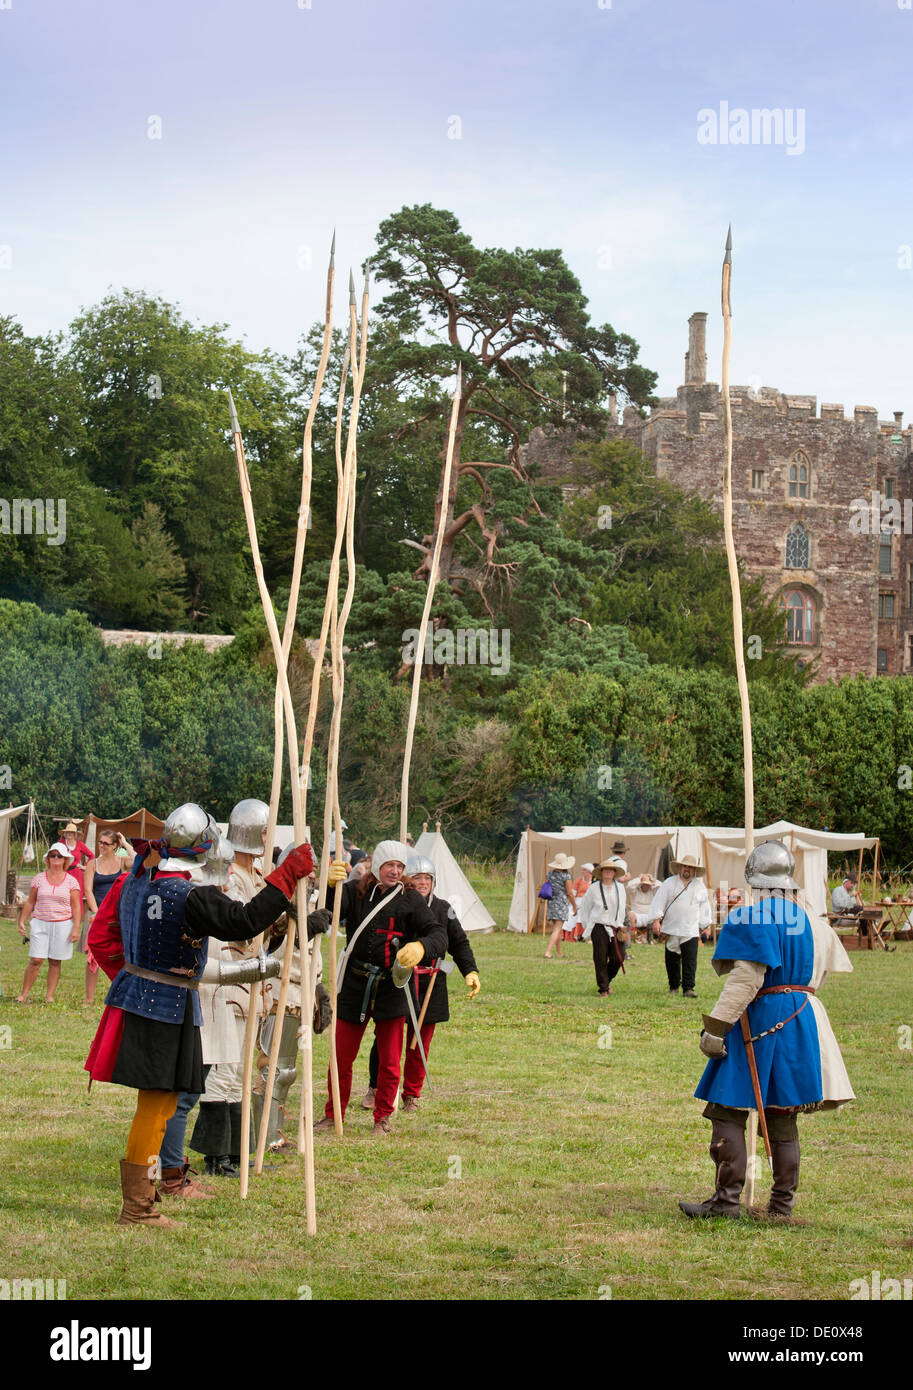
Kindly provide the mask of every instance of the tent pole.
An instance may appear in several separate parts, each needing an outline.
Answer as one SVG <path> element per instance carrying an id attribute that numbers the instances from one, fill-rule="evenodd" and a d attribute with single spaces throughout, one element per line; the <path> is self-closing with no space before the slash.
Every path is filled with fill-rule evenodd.
<path id="1" fill-rule="evenodd" d="M 880 839 L 876 839 L 875 850 L 873 874 L 872 899 L 872 906 L 876 904 L 878 875 L 878 868 L 880 844 Z"/>
<path id="2" fill-rule="evenodd" d="M 531 828 L 528 823 L 526 830 L 527 870 L 527 935 L 530 932 L 532 916 L 530 909 L 530 901 L 532 877 L 531 844 Z"/>

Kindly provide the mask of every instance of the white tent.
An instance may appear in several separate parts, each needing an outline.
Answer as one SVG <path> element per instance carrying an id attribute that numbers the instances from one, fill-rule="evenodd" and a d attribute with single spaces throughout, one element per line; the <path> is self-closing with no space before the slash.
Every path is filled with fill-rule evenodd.
<path id="1" fill-rule="evenodd" d="M 12 820 L 24 812 L 28 811 L 28 803 L 22 806 L 0 809 L 0 902 L 6 902 L 6 883 L 10 862 L 10 830 Z"/>
<path id="2" fill-rule="evenodd" d="M 435 895 L 447 900 L 451 905 L 463 928 L 468 933 L 493 930 L 495 926 L 494 920 L 478 896 L 454 858 L 441 832 L 423 832 L 414 847 L 414 852 L 431 860 L 436 869 Z"/>
<path id="3" fill-rule="evenodd" d="M 729 827 L 674 826 L 670 827 L 565 827 L 563 832 L 550 834 L 526 831 L 521 838 L 508 929 L 527 933 L 537 907 L 537 892 L 545 876 L 547 863 L 560 851 L 575 857 L 575 872 L 584 861 L 598 862 L 610 852 L 613 841 L 622 838 L 628 846 L 625 859 L 633 876 L 647 871 L 657 876 L 663 850 L 667 847 L 675 858 L 691 853 L 707 868 L 707 882 L 712 888 L 737 887 L 745 891 L 744 872 L 745 858 L 744 829 Z M 796 859 L 795 876 L 814 913 L 827 912 L 827 853 L 857 851 L 877 847 L 878 839 L 860 834 L 841 834 L 816 830 L 781 820 L 754 830 L 755 844 L 775 838 L 785 841 Z"/>

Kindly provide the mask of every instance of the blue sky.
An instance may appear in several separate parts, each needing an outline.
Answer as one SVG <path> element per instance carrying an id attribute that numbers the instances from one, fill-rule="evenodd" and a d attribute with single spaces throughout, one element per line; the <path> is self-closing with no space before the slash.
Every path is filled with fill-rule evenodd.
<path id="1" fill-rule="evenodd" d="M 0 0 L 0 115 L 3 137 L 0 245 L 10 247 L 0 272 L 0 313 L 14 314 L 31 334 L 59 329 L 112 286 L 142 288 L 178 303 L 192 319 L 225 323 L 253 349 L 288 350 L 321 313 L 326 250 L 335 224 L 341 268 L 370 254 L 378 222 L 404 204 L 427 202 L 452 210 L 479 245 L 560 246 L 583 286 L 594 318 L 635 336 L 665 395 L 681 383 L 689 313 L 708 310 L 709 377 L 719 381 L 719 269 L 727 223 L 734 224 L 734 379 L 853 404 L 913 414 L 910 338 L 913 291 L 913 168 L 913 11 L 901 0 L 777 0 L 751 5 L 707 0 L 392 0 L 251 0 Z M 700 111 L 719 113 L 721 104 L 791 113 L 793 145 L 700 143 Z"/>

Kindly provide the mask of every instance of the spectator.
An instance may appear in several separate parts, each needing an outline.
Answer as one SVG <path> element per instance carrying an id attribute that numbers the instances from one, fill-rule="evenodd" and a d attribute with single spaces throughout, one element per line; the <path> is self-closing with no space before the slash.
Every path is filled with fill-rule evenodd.
<path id="1" fill-rule="evenodd" d="M 561 945 L 562 935 L 572 908 L 575 916 L 577 912 L 577 904 L 573 889 L 569 871 L 574 865 L 575 861 L 574 857 L 560 853 L 548 865 L 547 881 L 552 889 L 552 897 L 546 900 L 547 924 L 551 932 L 544 959 L 551 959 L 553 950 L 558 959 L 562 958 Z"/>
<path id="2" fill-rule="evenodd" d="M 650 873 L 644 873 L 628 884 L 629 908 L 634 921 L 640 920 L 640 929 L 645 932 L 646 944 L 653 946 L 653 919 L 648 916 L 657 885 L 656 879 Z"/>
<path id="3" fill-rule="evenodd" d="M 67 845 L 58 841 L 49 848 L 44 857 L 46 868 L 33 879 L 29 895 L 19 914 L 18 930 L 25 939 L 27 925 L 31 919 L 29 960 L 17 1002 L 25 1003 L 39 973 L 44 959 L 48 960 L 48 972 L 46 1002 L 53 1003 L 61 972 L 62 961 L 72 958 L 74 943 L 78 934 L 78 918 L 80 911 L 80 889 L 75 877 L 68 873 L 71 856 Z"/>
<path id="4" fill-rule="evenodd" d="M 583 938 L 584 926 L 580 913 L 581 901 L 592 882 L 594 866 L 592 863 L 582 863 L 580 876 L 573 882 L 573 890 L 578 906 L 576 913 L 571 913 L 562 936 L 563 940 L 579 941 Z"/>
<path id="5" fill-rule="evenodd" d="M 78 944 L 78 950 L 86 955 L 85 981 L 86 1005 L 93 1005 L 97 980 L 98 964 L 87 944 L 90 923 L 111 887 L 121 875 L 130 869 L 129 856 L 132 851 L 124 836 L 115 830 L 107 829 L 100 832 L 97 843 L 99 853 L 97 858 L 91 858 L 84 869 L 84 890 L 86 911 Z"/>

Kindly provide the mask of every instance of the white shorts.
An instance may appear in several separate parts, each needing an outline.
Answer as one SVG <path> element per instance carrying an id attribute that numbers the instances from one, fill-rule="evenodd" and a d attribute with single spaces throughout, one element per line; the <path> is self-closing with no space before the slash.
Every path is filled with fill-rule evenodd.
<path id="1" fill-rule="evenodd" d="M 49 922 L 32 917 L 29 926 L 30 939 L 28 949 L 30 958 L 62 961 L 72 959 L 74 944 L 69 938 L 73 930 L 73 919 L 69 918 L 62 921 Z"/>

